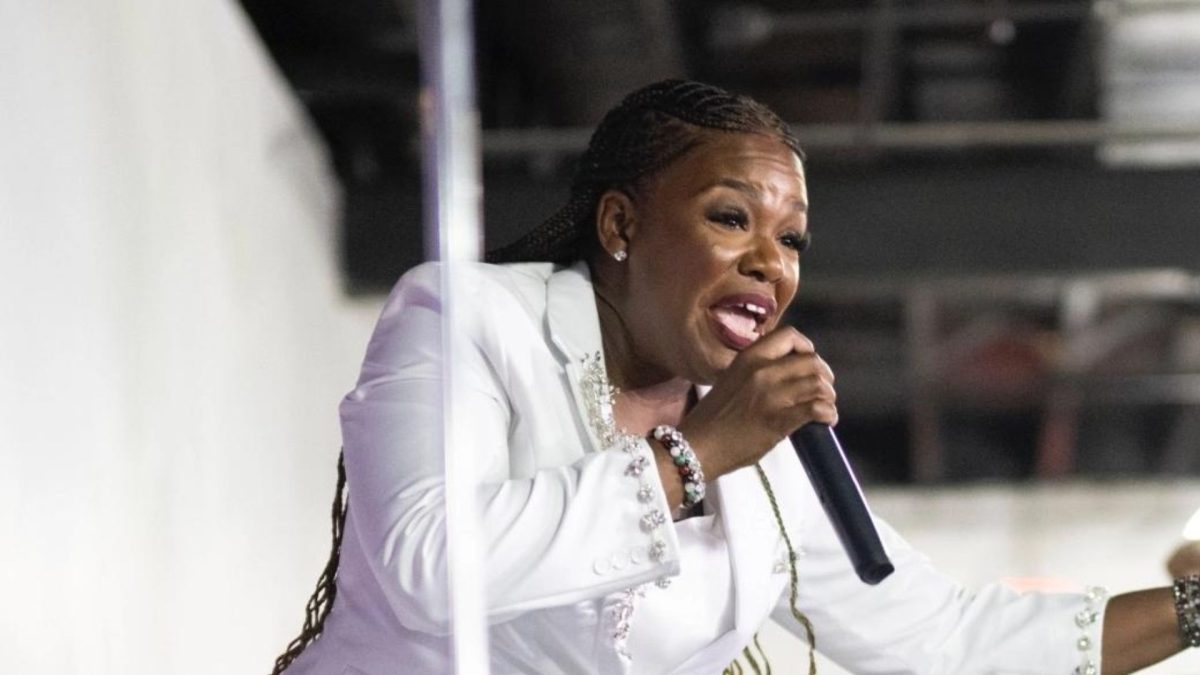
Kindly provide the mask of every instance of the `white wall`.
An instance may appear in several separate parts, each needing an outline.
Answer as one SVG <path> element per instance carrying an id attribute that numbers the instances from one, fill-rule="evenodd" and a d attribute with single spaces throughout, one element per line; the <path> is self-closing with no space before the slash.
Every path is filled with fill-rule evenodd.
<path id="1" fill-rule="evenodd" d="M 264 672 L 301 624 L 303 605 L 327 554 L 327 512 L 339 439 L 335 409 L 340 396 L 352 386 L 376 305 L 352 307 L 341 296 L 335 253 L 337 194 L 323 148 L 233 0 L 178 2 L 66 0 L 51 2 L 0 1 L 0 589 L 0 673 L 197 674 Z"/>

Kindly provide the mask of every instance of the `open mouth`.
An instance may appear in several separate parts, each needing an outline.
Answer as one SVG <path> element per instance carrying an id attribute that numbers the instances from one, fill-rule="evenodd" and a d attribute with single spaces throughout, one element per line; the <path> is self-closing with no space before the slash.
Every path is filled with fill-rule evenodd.
<path id="1" fill-rule="evenodd" d="M 757 294 L 739 294 L 725 297 L 710 308 L 710 317 L 718 337 L 725 346 L 738 351 L 747 347 L 759 338 L 764 332 L 769 320 L 775 315 L 776 303 L 770 297 Z"/>

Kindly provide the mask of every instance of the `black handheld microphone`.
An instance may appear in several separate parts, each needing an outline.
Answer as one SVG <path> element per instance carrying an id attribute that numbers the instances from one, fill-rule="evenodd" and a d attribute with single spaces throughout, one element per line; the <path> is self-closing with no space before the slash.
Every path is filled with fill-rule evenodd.
<path id="1" fill-rule="evenodd" d="M 821 503 L 860 579 L 867 584 L 877 584 L 893 572 L 894 568 L 883 548 L 867 507 L 864 497 L 838 440 L 828 425 L 820 423 L 810 423 L 798 429 L 796 451 Z"/>

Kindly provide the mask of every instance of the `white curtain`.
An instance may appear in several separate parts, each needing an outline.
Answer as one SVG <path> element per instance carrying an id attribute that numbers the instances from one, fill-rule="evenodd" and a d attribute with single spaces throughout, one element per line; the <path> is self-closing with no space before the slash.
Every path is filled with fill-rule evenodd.
<path id="1" fill-rule="evenodd" d="M 353 383 L 376 303 L 351 304 L 341 294 L 336 255 L 337 189 L 317 136 L 233 0 L 0 1 L 0 603 L 0 673 L 112 674 L 263 673 L 299 627 L 304 603 L 325 559 L 338 442 L 336 404 Z"/>

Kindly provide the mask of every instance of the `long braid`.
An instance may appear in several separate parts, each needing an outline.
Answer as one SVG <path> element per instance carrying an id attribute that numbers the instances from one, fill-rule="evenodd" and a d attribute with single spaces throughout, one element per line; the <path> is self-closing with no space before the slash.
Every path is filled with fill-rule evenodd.
<path id="1" fill-rule="evenodd" d="M 348 504 L 345 498 L 346 475 L 344 464 L 344 453 L 340 453 L 337 466 L 337 482 L 331 511 L 332 533 L 332 543 L 330 556 L 323 571 L 318 580 L 316 588 L 306 605 L 305 619 L 301 633 L 289 643 L 284 653 L 277 658 L 271 675 L 282 674 L 302 652 L 311 643 L 321 634 L 326 619 L 331 609 L 337 593 L 336 576 L 340 561 L 340 551 L 345 525 Z"/>
<path id="2" fill-rule="evenodd" d="M 569 202 L 540 226 L 511 244 L 486 255 L 488 262 L 548 261 L 566 263 L 589 257 L 595 244 L 594 216 L 599 198 L 609 189 L 633 190 L 640 180 L 666 166 L 698 144 L 706 131 L 760 134 L 778 138 L 803 159 L 799 143 L 786 124 L 768 108 L 748 97 L 731 93 L 717 87 L 692 81 L 668 80 L 647 86 L 630 94 L 615 108 L 606 114 L 592 135 L 587 149 L 580 159 L 572 182 Z"/>

